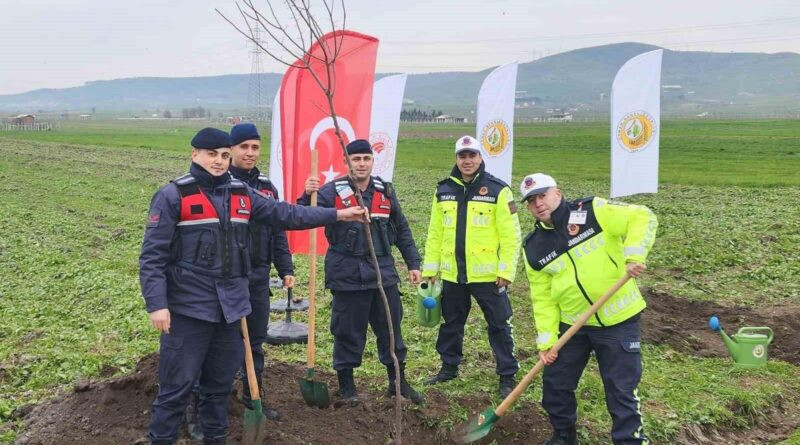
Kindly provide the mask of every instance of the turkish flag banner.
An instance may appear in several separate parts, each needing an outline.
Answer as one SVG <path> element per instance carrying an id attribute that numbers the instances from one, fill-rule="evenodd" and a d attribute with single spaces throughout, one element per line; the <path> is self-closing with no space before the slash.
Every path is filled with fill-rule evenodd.
<path id="1" fill-rule="evenodd" d="M 337 138 L 328 100 L 314 76 L 327 88 L 329 80 L 332 85 L 334 109 L 345 144 L 355 139 L 368 139 L 370 132 L 370 119 L 373 85 L 378 43 L 376 38 L 345 30 L 327 34 L 314 44 L 305 57 L 311 69 L 299 68 L 297 63 L 289 69 L 284 77 L 281 89 L 280 107 L 285 199 L 291 203 L 304 193 L 304 184 L 311 171 L 311 150 L 318 150 L 318 170 L 321 183 L 326 183 L 346 174 L 347 170 L 341 147 Z M 288 231 L 290 249 L 294 253 L 309 253 L 309 231 Z M 327 249 L 327 240 L 320 233 L 317 237 L 317 254 L 324 254 Z M 329 68 L 323 60 L 332 58 L 338 47 L 338 54 L 335 61 Z"/>

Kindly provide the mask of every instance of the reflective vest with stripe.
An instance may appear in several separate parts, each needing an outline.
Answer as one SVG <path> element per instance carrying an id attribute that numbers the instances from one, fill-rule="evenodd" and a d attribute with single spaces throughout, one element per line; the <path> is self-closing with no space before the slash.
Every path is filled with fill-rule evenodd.
<path id="1" fill-rule="evenodd" d="M 377 256 L 391 255 L 391 247 L 394 243 L 396 238 L 393 226 L 390 221 L 392 206 L 387 190 L 386 184 L 379 177 L 372 177 L 374 190 L 370 205 L 370 226 L 373 243 Z M 361 256 L 369 254 L 363 223 L 351 222 L 339 222 L 331 227 L 326 227 L 326 234 L 332 250 L 351 255 Z M 353 188 L 347 178 L 342 178 L 334 181 L 335 194 L 335 208 L 340 209 L 358 206 Z"/>
<path id="2" fill-rule="evenodd" d="M 246 276 L 250 268 L 249 239 L 249 224 L 251 209 L 251 204 L 246 185 L 241 181 L 232 179 L 221 202 L 225 216 L 221 218 L 211 200 L 203 191 L 195 178 L 190 175 L 186 175 L 174 181 L 180 193 L 180 217 L 177 224 L 176 241 L 173 246 L 176 265 L 215 277 L 237 277 Z"/>

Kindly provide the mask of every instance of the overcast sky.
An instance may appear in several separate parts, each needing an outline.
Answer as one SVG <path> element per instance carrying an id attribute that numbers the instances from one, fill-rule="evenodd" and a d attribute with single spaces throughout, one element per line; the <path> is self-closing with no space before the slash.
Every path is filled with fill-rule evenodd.
<path id="1" fill-rule="evenodd" d="M 515 60 L 523 62 L 572 49 L 615 42 L 636 41 L 664 46 L 670 49 L 727 52 L 800 52 L 800 0 L 674 0 L 666 1 L 620 0 L 574 0 L 552 1 L 526 0 L 347 0 L 347 28 L 380 38 L 378 72 L 476 71 Z M 247 42 L 214 12 L 215 7 L 232 14 L 236 12 L 234 1 L 192 0 L 139 0 L 132 2 L 104 0 L 0 0 L 0 95 L 42 88 L 58 88 L 82 85 L 85 81 L 147 76 L 185 77 L 251 72 L 251 58 Z M 265 71 L 282 72 L 281 66 L 265 61 Z"/>

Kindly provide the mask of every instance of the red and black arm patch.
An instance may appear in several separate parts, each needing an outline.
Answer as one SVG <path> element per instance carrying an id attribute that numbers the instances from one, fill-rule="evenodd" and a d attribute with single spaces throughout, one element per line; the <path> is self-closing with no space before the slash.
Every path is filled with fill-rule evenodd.
<path id="1" fill-rule="evenodd" d="M 161 217 L 161 211 L 155 209 L 151 211 L 149 215 L 146 227 L 151 228 L 158 227 Z"/>

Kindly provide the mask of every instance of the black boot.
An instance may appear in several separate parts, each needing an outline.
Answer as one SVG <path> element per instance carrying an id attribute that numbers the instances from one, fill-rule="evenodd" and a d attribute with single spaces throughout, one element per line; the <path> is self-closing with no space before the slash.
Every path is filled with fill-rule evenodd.
<path id="1" fill-rule="evenodd" d="M 546 442 L 542 445 L 578 445 L 577 434 L 575 427 L 568 429 L 564 429 L 554 430 L 553 436 Z"/>
<path id="2" fill-rule="evenodd" d="M 424 403 L 425 399 L 423 395 L 416 391 L 407 381 L 405 375 L 405 363 L 400 363 L 400 390 L 403 397 L 412 401 L 412 403 L 419 405 Z M 395 377 L 395 369 L 393 364 L 391 365 L 386 365 L 389 380 L 388 391 L 388 395 L 392 397 L 396 396 Z"/>
<path id="3" fill-rule="evenodd" d="M 436 375 L 432 376 L 425 380 L 424 384 L 431 385 L 439 383 L 446 382 L 455 378 L 458 376 L 458 365 L 450 365 L 443 363 L 440 370 Z"/>
<path id="4" fill-rule="evenodd" d="M 337 377 L 339 385 L 338 396 L 345 401 L 352 403 L 356 403 L 359 401 L 353 377 L 353 370 L 351 369 L 337 370 Z"/>
<path id="5" fill-rule="evenodd" d="M 193 392 L 190 395 L 189 401 L 186 409 L 185 416 L 187 431 L 190 439 L 198 441 L 203 439 L 203 433 L 200 426 L 198 418 L 198 395 Z"/>
<path id="6" fill-rule="evenodd" d="M 516 383 L 514 375 L 507 376 L 499 376 L 499 392 L 501 396 L 505 399 L 512 392 L 516 385 Z"/>

